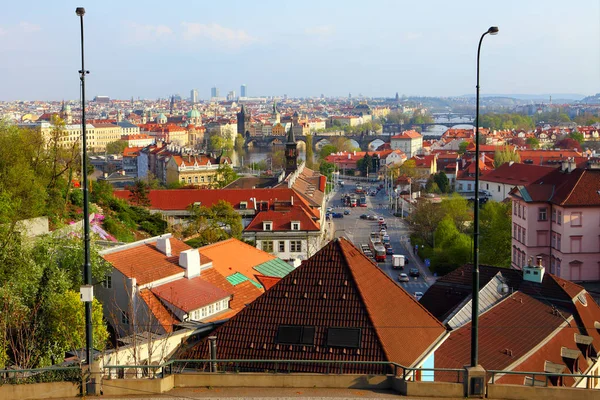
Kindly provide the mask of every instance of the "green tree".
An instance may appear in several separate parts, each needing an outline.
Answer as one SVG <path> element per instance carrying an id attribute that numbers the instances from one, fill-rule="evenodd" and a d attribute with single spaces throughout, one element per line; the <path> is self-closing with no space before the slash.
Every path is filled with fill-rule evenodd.
<path id="1" fill-rule="evenodd" d="M 127 145 L 127 141 L 123 140 L 119 140 L 108 143 L 106 146 L 106 153 L 111 154 L 117 154 L 121 155 L 128 146 Z"/>
<path id="2" fill-rule="evenodd" d="M 459 232 L 463 233 L 467 231 L 472 220 L 471 208 L 467 199 L 455 193 L 440 202 L 440 208 L 443 215 L 451 218 Z"/>
<path id="3" fill-rule="evenodd" d="M 442 193 L 449 193 L 451 190 L 450 182 L 447 176 L 443 171 L 439 171 L 439 172 L 433 175 L 433 179 L 436 184 L 441 192 Z"/>
<path id="4" fill-rule="evenodd" d="M 217 171 L 216 180 L 212 186 L 214 188 L 222 188 L 228 185 L 233 182 L 239 178 L 239 176 L 229 164 L 220 164 Z"/>
<path id="5" fill-rule="evenodd" d="M 540 143 L 538 139 L 534 137 L 529 137 L 528 139 L 527 137 L 526 144 L 528 145 L 533 149 L 538 149 L 540 145 Z"/>
<path id="6" fill-rule="evenodd" d="M 238 133 L 235 140 L 235 149 L 239 152 L 241 152 L 242 151 L 244 147 L 245 141 L 244 137 L 240 134 Z"/>
<path id="7" fill-rule="evenodd" d="M 135 179 L 134 185 L 129 188 L 130 194 L 130 201 L 134 204 L 140 206 L 148 207 L 151 203 L 149 197 L 148 198 L 150 189 L 147 184 L 143 181 L 139 179 Z"/>
<path id="8" fill-rule="evenodd" d="M 190 212 L 190 222 L 184 233 L 188 236 L 194 236 L 190 244 L 198 247 L 224 240 L 233 237 L 240 240 L 243 228 L 240 214 L 237 213 L 231 204 L 223 200 L 219 200 L 217 203 L 209 207 L 193 205 L 188 208 Z"/>
<path id="9" fill-rule="evenodd" d="M 432 231 L 433 233 L 444 216 L 443 211 L 439 205 L 428 201 L 421 201 L 417 203 L 409 217 L 413 234 L 423 242 L 433 246 L 433 240 Z"/>
<path id="10" fill-rule="evenodd" d="M 577 131 L 574 131 L 569 134 L 569 138 L 570 138 L 576 141 L 581 145 L 585 140 L 584 135 L 581 133 Z"/>
<path id="11" fill-rule="evenodd" d="M 357 161 L 357 168 L 363 175 L 367 176 L 368 173 L 372 173 L 375 172 L 373 166 L 373 157 L 366 152 L 364 157 L 361 159 Z"/>
<path id="12" fill-rule="evenodd" d="M 493 201 L 489 201 L 481 208 L 480 229 L 480 259 L 482 263 L 502 267 L 510 267 L 511 257 L 511 203 L 500 203 Z"/>
<path id="13" fill-rule="evenodd" d="M 311 168 L 309 169 L 314 169 L 314 161 L 313 140 L 313 135 L 309 133 L 306 137 L 306 167 Z"/>
<path id="14" fill-rule="evenodd" d="M 507 147 L 503 148 L 495 151 L 494 160 L 494 167 L 497 168 L 507 162 L 513 161 L 518 163 L 521 161 L 519 153 Z"/>
<path id="15" fill-rule="evenodd" d="M 328 156 L 333 153 L 337 152 L 338 150 L 335 146 L 331 144 L 326 144 L 328 145 L 323 146 L 319 152 L 319 156 L 321 160 L 323 160 Z"/>
<path id="16" fill-rule="evenodd" d="M 472 143 L 468 141 L 463 141 L 459 143 L 459 146 L 458 153 L 462 155 L 462 154 L 466 153 L 468 146 Z"/>

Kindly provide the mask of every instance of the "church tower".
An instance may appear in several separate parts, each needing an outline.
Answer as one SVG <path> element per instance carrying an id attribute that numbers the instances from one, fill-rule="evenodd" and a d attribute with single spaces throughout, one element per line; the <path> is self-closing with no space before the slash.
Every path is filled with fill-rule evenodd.
<path id="1" fill-rule="evenodd" d="M 247 113 L 245 108 L 243 104 L 239 113 L 237 113 L 237 133 L 242 135 L 242 136 L 246 137 L 246 132 L 249 127 L 250 123 L 251 116 L 249 112 Z"/>
<path id="2" fill-rule="evenodd" d="M 285 167 L 285 171 L 287 175 L 297 170 L 297 143 L 296 143 L 293 131 L 293 124 L 292 124 L 288 133 L 287 138 L 285 154 L 286 162 Z"/>

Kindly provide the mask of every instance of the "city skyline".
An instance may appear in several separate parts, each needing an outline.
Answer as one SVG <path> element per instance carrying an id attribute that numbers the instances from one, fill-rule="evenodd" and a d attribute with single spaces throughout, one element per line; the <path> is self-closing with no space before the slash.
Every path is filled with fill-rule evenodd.
<path id="1" fill-rule="evenodd" d="M 74 11 L 77 6 L 85 6 L 86 67 L 92 72 L 86 80 L 88 94 L 123 99 L 138 98 L 153 99 L 178 93 L 186 98 L 192 88 L 198 90 L 200 100 L 208 99 L 211 87 L 218 87 L 222 96 L 247 84 L 251 96 L 338 97 L 361 94 L 368 97 L 392 97 L 397 91 L 400 95 L 457 96 L 474 93 L 476 45 L 480 35 L 491 25 L 498 25 L 501 33 L 488 41 L 482 50 L 482 94 L 535 94 L 558 93 L 592 95 L 600 91 L 600 1 L 582 2 L 569 8 L 559 1 L 506 2 L 483 5 L 473 1 L 450 4 L 432 0 L 418 5 L 379 0 L 367 8 L 356 2 L 306 2 L 297 8 L 271 1 L 257 5 L 234 1 L 225 5 L 175 3 L 168 8 L 157 2 L 125 4 L 109 1 L 100 5 L 68 1 L 57 7 L 35 0 L 33 4 L 15 3 L 6 5 L 0 18 L 0 49 L 8 62 L 0 66 L 2 85 L 0 101 L 78 99 L 79 24 Z"/>

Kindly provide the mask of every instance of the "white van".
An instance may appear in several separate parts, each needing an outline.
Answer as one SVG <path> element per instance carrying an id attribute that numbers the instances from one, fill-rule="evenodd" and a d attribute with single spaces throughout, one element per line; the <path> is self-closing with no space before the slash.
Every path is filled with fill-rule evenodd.
<path id="1" fill-rule="evenodd" d="M 403 269 L 405 264 L 405 256 L 403 255 L 392 255 L 392 268 L 395 269 Z"/>

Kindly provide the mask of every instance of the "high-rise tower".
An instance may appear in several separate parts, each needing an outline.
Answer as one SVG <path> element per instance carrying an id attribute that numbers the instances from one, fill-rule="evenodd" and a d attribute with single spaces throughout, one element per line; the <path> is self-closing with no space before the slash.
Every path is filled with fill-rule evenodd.
<path id="1" fill-rule="evenodd" d="M 247 86 L 246 84 L 242 84 L 240 88 L 240 97 L 244 98 L 247 97 Z"/>

